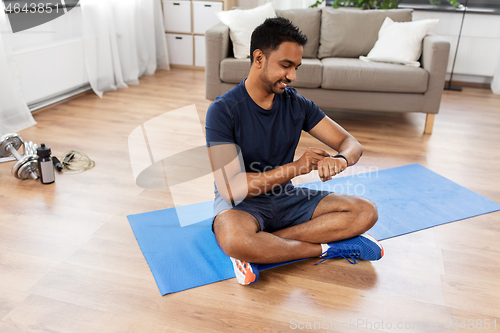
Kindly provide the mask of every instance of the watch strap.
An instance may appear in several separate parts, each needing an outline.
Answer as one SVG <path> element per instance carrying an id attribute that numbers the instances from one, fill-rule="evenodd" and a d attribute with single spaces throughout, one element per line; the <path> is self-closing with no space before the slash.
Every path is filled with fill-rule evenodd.
<path id="1" fill-rule="evenodd" d="M 335 158 L 340 158 L 338 157 L 345 159 L 346 163 L 347 161 L 347 166 L 349 166 L 349 162 L 346 156 L 342 154 L 338 154 L 332 157 Z"/>

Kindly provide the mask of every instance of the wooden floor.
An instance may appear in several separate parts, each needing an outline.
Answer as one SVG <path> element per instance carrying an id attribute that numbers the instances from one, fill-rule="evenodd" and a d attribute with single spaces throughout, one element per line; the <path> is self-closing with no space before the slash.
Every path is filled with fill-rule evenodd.
<path id="1" fill-rule="evenodd" d="M 9 175 L 13 162 L 0 164 L 0 332 L 280 332 L 284 331 L 395 332 L 493 332 L 500 329 L 500 211 L 384 241 L 385 256 L 380 262 L 351 265 L 346 260 L 332 260 L 313 267 L 313 261 L 305 261 L 262 272 L 258 283 L 244 288 L 233 279 L 162 297 L 128 223 L 126 215 L 173 207 L 172 196 L 165 190 L 144 190 L 135 185 L 128 150 L 128 136 L 137 127 L 154 117 L 187 105 L 195 104 L 203 124 L 209 102 L 204 99 L 204 72 L 174 69 L 141 79 L 140 85 L 105 94 L 103 100 L 90 93 L 35 113 L 36 125 L 20 132 L 24 139 L 49 145 L 57 156 L 70 149 L 86 152 L 96 163 L 96 168 L 78 175 L 57 175 L 55 184 L 45 185 L 30 180 L 20 181 Z M 465 88 L 463 92 L 445 91 L 440 112 L 436 117 L 433 135 L 423 135 L 425 114 L 382 114 L 330 112 L 331 116 L 357 138 L 364 147 L 364 155 L 352 173 L 419 163 L 457 183 L 500 203 L 500 97 L 485 89 Z M 308 146 L 320 146 L 305 134 L 299 144 L 298 155 Z M 475 329 L 460 328 L 461 323 Z M 458 328 L 446 330 L 445 324 Z"/>

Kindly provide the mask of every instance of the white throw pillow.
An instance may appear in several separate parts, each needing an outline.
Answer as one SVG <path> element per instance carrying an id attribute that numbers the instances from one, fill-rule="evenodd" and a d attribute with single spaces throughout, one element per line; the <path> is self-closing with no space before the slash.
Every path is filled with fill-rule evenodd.
<path id="1" fill-rule="evenodd" d="M 394 22 L 391 18 L 387 17 L 384 21 L 382 27 L 380 28 L 377 41 L 372 49 L 366 57 L 362 56 L 358 57 L 363 61 L 370 61 L 396 63 L 411 66 L 419 67 L 420 63 L 417 61 L 420 57 L 422 50 L 422 41 L 426 34 L 438 23 L 439 19 L 430 19 L 407 22 Z"/>
<path id="2" fill-rule="evenodd" d="M 228 26 L 230 30 L 230 35 L 233 45 L 234 56 L 238 59 L 244 59 L 250 56 L 250 45 L 251 35 L 254 29 L 259 25 L 264 22 L 266 18 L 273 18 L 277 16 L 271 2 L 270 2 L 252 9 L 244 10 L 240 9 L 218 12 L 217 16 L 221 22 Z"/>

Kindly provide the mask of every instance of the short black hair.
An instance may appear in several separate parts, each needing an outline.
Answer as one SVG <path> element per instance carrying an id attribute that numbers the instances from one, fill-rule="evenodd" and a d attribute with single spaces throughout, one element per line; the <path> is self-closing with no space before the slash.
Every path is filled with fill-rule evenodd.
<path id="1" fill-rule="evenodd" d="M 302 46 L 304 46 L 307 42 L 307 37 L 301 32 L 297 26 L 293 25 L 291 21 L 283 17 L 278 17 L 267 19 L 253 31 L 251 38 L 250 53 L 250 59 L 253 64 L 253 53 L 256 49 L 260 49 L 268 58 L 270 52 L 276 50 L 284 42 L 295 42 Z"/>

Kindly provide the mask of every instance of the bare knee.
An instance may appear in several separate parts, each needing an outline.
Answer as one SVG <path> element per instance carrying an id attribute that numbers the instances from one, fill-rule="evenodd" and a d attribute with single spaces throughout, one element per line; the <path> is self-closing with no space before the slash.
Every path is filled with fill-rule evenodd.
<path id="1" fill-rule="evenodd" d="M 363 233 L 368 230 L 374 226 L 378 219 L 378 211 L 376 205 L 368 199 L 360 198 L 359 197 L 359 201 L 356 206 L 356 211 L 358 215 L 358 219 L 360 227 Z"/>
<path id="2" fill-rule="evenodd" d="M 214 233 L 218 244 L 225 254 L 229 256 L 238 258 L 238 255 L 241 251 L 241 243 L 242 237 L 240 237 L 238 231 L 230 224 L 220 220 L 217 216 L 214 222 Z"/>
<path id="3" fill-rule="evenodd" d="M 320 203 L 313 214 L 313 218 L 328 213 L 346 213 L 347 223 L 345 227 L 348 231 L 348 235 L 358 235 L 367 231 L 375 224 L 378 219 L 378 213 L 375 204 L 369 200 L 358 196 L 350 195 L 344 195 L 332 193 L 324 198 Z M 331 219 L 334 226 L 337 224 L 336 219 Z"/>
<path id="4" fill-rule="evenodd" d="M 231 257 L 243 260 L 248 256 L 249 249 L 252 249 L 252 241 L 253 237 L 258 230 L 255 225 L 255 222 L 242 221 L 234 216 L 217 216 L 214 221 L 214 233 L 218 244 L 225 254 Z"/>

